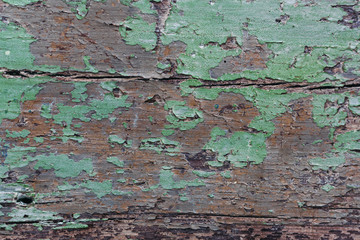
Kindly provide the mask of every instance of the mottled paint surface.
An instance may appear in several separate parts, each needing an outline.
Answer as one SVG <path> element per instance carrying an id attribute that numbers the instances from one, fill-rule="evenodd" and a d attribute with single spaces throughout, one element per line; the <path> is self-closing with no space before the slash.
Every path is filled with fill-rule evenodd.
<path id="1" fill-rule="evenodd" d="M 158 0 L 103 0 L 60 1 L 4 0 L 0 4 L 2 16 L 0 23 L 0 179 L 0 217 L 4 231 L 31 225 L 40 238 L 41 232 L 58 231 L 91 231 L 92 226 L 114 221 L 117 215 L 138 213 L 150 218 L 120 228 L 124 239 L 147 238 L 145 233 L 157 225 L 159 229 L 176 228 L 180 223 L 168 221 L 165 215 L 186 216 L 233 217 L 233 220 L 212 219 L 207 222 L 194 220 L 182 223 L 183 229 L 205 229 L 199 239 L 220 234 L 230 237 L 254 237 L 252 231 L 245 236 L 227 229 L 220 231 L 227 224 L 264 223 L 281 227 L 309 224 L 305 219 L 313 219 L 312 224 L 330 226 L 347 225 L 354 228 L 348 239 L 359 237 L 359 215 L 354 209 L 359 209 L 360 111 L 360 42 L 359 2 L 354 0 L 312 1 L 286 0 L 230 0 L 226 1 Z M 304 236 L 315 237 L 307 232 Z"/>

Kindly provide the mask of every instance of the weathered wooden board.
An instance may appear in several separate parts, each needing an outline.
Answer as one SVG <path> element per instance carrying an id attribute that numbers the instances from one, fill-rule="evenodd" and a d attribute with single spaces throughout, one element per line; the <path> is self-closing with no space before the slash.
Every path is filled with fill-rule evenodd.
<path id="1" fill-rule="evenodd" d="M 141 0 L 69 1 L 3 0 L 0 4 L 0 65 L 2 74 L 0 78 L 0 194 L 2 239 L 360 239 L 359 219 L 360 153 L 359 7 L 359 1 L 239 1 Z"/>

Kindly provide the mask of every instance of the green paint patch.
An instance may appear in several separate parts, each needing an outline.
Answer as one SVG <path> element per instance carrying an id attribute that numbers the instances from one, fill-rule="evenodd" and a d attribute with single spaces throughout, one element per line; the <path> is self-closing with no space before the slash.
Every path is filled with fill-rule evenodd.
<path id="1" fill-rule="evenodd" d="M 227 179 L 231 179 L 232 177 L 230 171 L 224 171 L 226 172 L 221 172 L 220 175 L 225 178 Z"/>
<path id="2" fill-rule="evenodd" d="M 3 119 L 15 119 L 19 116 L 20 112 L 20 103 L 29 100 L 36 100 L 36 94 L 43 88 L 37 85 L 44 83 L 52 79 L 48 77 L 39 77 L 23 79 L 21 78 L 13 78 L 9 79 L 5 78 L 0 75 L 0 86 L 1 84 L 0 93 L 0 125 Z M 1 57 L 0 60 L 0 66 L 2 66 L 1 63 Z M 1 41 L 0 44 L 1 47 Z"/>
<path id="3" fill-rule="evenodd" d="M 81 184 L 81 186 L 90 190 L 99 198 L 101 198 L 106 195 L 112 193 L 112 182 L 111 180 L 107 180 L 102 182 L 90 181 L 90 180 L 86 182 Z"/>
<path id="4" fill-rule="evenodd" d="M 260 115 L 255 117 L 250 124 L 249 127 L 253 128 L 259 131 L 266 132 L 268 137 L 274 132 L 275 126 L 272 120 L 288 111 L 288 105 L 291 101 L 308 96 L 306 94 L 298 93 L 293 93 L 289 94 L 286 90 L 279 89 L 273 90 L 264 90 L 253 87 L 249 87 L 237 89 L 233 88 L 207 88 L 201 87 L 202 83 L 198 80 L 191 79 L 180 84 L 182 95 L 185 96 L 192 94 L 198 99 L 215 100 L 221 92 L 229 93 L 230 92 L 243 95 L 246 100 L 254 104 L 260 113 Z"/>
<path id="5" fill-rule="evenodd" d="M 216 174 L 216 172 L 210 172 L 198 170 L 194 170 L 191 172 L 198 176 L 203 178 L 207 178 Z"/>
<path id="6" fill-rule="evenodd" d="M 14 131 L 10 132 L 7 129 L 6 131 L 7 135 L 6 133 L 6 137 L 13 138 L 23 138 L 27 137 L 30 133 L 31 132 L 25 129 L 19 132 Z"/>
<path id="7" fill-rule="evenodd" d="M 141 142 L 140 149 L 143 150 L 151 150 L 155 151 L 159 154 L 163 153 L 161 152 L 172 155 L 180 151 L 179 146 L 180 148 L 180 143 L 176 141 L 173 141 L 163 137 L 159 138 L 153 138 L 143 139 Z"/>
<path id="8" fill-rule="evenodd" d="M 81 20 L 82 19 L 87 15 L 89 9 L 88 8 L 89 4 L 88 1 L 90 0 L 63 0 L 64 3 L 71 7 L 71 11 L 76 14 L 77 19 Z M 95 0 L 93 1 L 100 2 L 106 2 L 106 0 Z"/>
<path id="9" fill-rule="evenodd" d="M 297 204 L 299 208 L 303 208 L 304 207 L 306 203 L 304 202 L 299 202 L 298 200 Z"/>
<path id="10" fill-rule="evenodd" d="M 64 229 L 84 229 L 90 227 L 86 224 L 79 223 L 73 222 L 69 222 L 67 223 L 63 226 L 54 227 L 53 229 L 55 230 Z"/>
<path id="11" fill-rule="evenodd" d="M 68 140 L 72 140 L 76 141 L 80 143 L 84 140 L 84 137 L 80 136 L 78 132 L 73 130 L 69 127 L 63 129 L 63 136 L 59 137 L 58 138 L 62 140 L 65 144 Z"/>
<path id="12" fill-rule="evenodd" d="M 89 83 L 85 82 L 74 82 L 74 89 L 75 90 L 71 91 L 72 99 L 73 102 L 78 102 L 85 101 L 87 99 L 88 95 L 86 93 L 87 90 L 86 85 Z"/>
<path id="13" fill-rule="evenodd" d="M 5 165 L 1 166 L 1 173 L 4 173 L 5 169 L 11 169 L 24 167 L 28 165 L 32 160 L 31 159 L 26 157 L 30 152 L 35 152 L 36 148 L 34 147 L 20 147 L 16 146 L 7 150 L 7 155 L 4 162 Z"/>
<path id="14" fill-rule="evenodd" d="M 340 105 L 344 103 L 345 99 L 345 94 L 335 94 L 327 95 L 313 95 L 313 117 L 314 121 L 318 126 L 322 128 L 328 126 L 333 128 L 345 125 L 346 121 L 347 114 L 345 110 L 340 109 Z"/>
<path id="15" fill-rule="evenodd" d="M 183 180 L 175 181 L 173 178 L 174 173 L 170 170 L 166 170 L 162 169 L 160 172 L 159 181 L 159 185 L 164 189 L 182 189 L 188 186 L 190 187 L 194 187 L 205 186 L 205 184 L 203 181 L 196 179 L 191 181 L 187 181 Z"/>
<path id="16" fill-rule="evenodd" d="M 27 33 L 25 29 L 13 23 L 7 23 L 1 20 L 0 25 L 0 67 L 19 70 L 25 69 L 32 70 L 37 70 L 49 72 L 57 72 L 61 71 L 60 67 L 56 66 L 50 66 L 46 65 L 36 66 L 33 65 L 35 58 L 30 51 L 30 44 L 36 40 L 33 36 Z M 19 6 L 23 6 L 30 3 L 38 1 L 32 0 L 6 0 L 8 3 Z M 25 83 L 23 87 L 27 86 Z"/>
<path id="17" fill-rule="evenodd" d="M 335 187 L 329 184 L 325 184 L 327 185 L 324 185 L 321 189 L 327 192 L 328 192 L 334 189 Z"/>
<path id="18" fill-rule="evenodd" d="M 320 143 L 324 142 L 322 141 L 324 140 L 316 140 L 311 143 L 314 145 Z"/>
<path id="19" fill-rule="evenodd" d="M 62 218 L 61 216 L 57 216 L 57 213 L 48 211 L 42 211 L 37 209 L 33 207 L 28 207 L 30 208 L 22 209 L 14 209 L 7 215 L 12 218 L 8 221 L 11 223 L 12 222 L 22 222 L 41 221 L 46 221 L 61 220 Z"/>
<path id="20" fill-rule="evenodd" d="M 340 154 L 337 156 L 332 156 L 325 158 L 317 158 L 311 159 L 309 160 L 309 164 L 311 165 L 313 170 L 320 170 L 318 169 L 325 170 L 329 170 L 330 168 L 334 170 L 339 166 L 345 163 L 345 159 L 344 155 Z"/>
<path id="21" fill-rule="evenodd" d="M 343 134 L 339 134 L 336 138 L 336 141 L 334 146 L 337 150 L 341 152 L 345 151 L 349 151 L 350 153 L 359 155 L 360 147 L 360 131 L 351 131 Z"/>
<path id="22" fill-rule="evenodd" d="M 164 106 L 165 111 L 166 110 L 171 112 L 170 113 L 166 118 L 171 124 L 172 125 L 165 125 L 165 129 L 170 129 L 189 130 L 194 128 L 200 123 L 204 121 L 203 114 L 200 110 L 190 108 L 186 106 L 184 101 L 174 101 L 170 100 L 172 101 L 167 101 Z"/>
<path id="23" fill-rule="evenodd" d="M 166 129 L 162 130 L 161 134 L 166 137 L 171 135 L 174 134 L 175 131 L 172 129 Z"/>
<path id="24" fill-rule="evenodd" d="M 262 163 L 265 158 L 267 154 L 265 140 L 266 142 L 266 135 L 262 133 L 252 134 L 254 133 L 240 132 L 234 132 L 230 138 L 224 138 L 223 131 L 216 126 L 212 131 L 211 136 L 211 140 L 203 148 L 219 153 L 217 159 L 221 165 L 224 161 L 228 161 L 233 164 L 234 167 L 245 167 L 248 163 L 257 164 Z M 208 162 L 209 166 L 213 164 Z"/>
<path id="25" fill-rule="evenodd" d="M 333 73 L 323 70 L 337 64 L 340 59 L 344 59 L 344 68 L 356 75 L 360 74 L 355 66 L 359 59 L 357 52 L 352 51 L 357 46 L 358 33 L 357 29 L 338 24 L 346 14 L 341 7 L 333 7 L 337 3 L 331 4 L 324 0 L 318 1 L 312 5 L 302 1 L 296 4 L 291 1 L 284 1 L 281 8 L 277 1 L 258 1 L 235 0 L 223 1 L 199 1 L 183 0 L 172 3 L 172 7 L 161 38 L 162 44 L 167 45 L 173 42 L 180 41 L 186 44 L 186 52 L 179 56 L 177 72 L 183 74 L 187 74 L 197 78 L 208 79 L 229 80 L 243 78 L 253 79 L 266 78 L 277 79 L 291 82 L 297 81 L 321 82 L 327 78 L 332 80 L 337 78 L 343 80 L 347 78 L 341 71 Z M 237 70 L 232 67 L 235 71 L 226 73 L 219 77 L 215 74 L 211 74 L 211 70 L 223 61 L 226 56 L 240 55 L 240 49 L 226 48 L 221 47 L 229 37 L 233 37 L 238 45 L 244 45 L 248 35 L 255 36 L 261 44 L 265 44 L 271 54 L 266 60 L 266 66 L 261 69 L 252 66 L 248 66 L 241 70 Z M 259 14 L 259 12 L 266 12 L 266 14 Z M 327 19 L 322 22 L 318 19 Z"/>
<path id="26" fill-rule="evenodd" d="M 120 161 L 117 157 L 108 157 L 107 160 L 107 162 L 111 163 L 119 167 L 124 167 L 124 161 Z"/>
<path id="27" fill-rule="evenodd" d="M 140 16 L 134 16 L 136 17 L 131 17 L 124 21 L 119 28 L 120 35 L 124 39 L 127 44 L 132 45 L 138 45 L 142 47 L 147 51 L 154 49 L 156 45 L 157 39 L 155 32 L 156 23 L 149 23 Z"/>
<path id="28" fill-rule="evenodd" d="M 181 196 L 180 198 L 180 202 L 181 201 L 185 202 L 189 200 L 189 198 L 185 196 Z"/>
<path id="29" fill-rule="evenodd" d="M 82 171 L 84 171 L 90 174 L 93 172 L 93 167 L 91 158 L 85 158 L 79 161 L 75 161 L 71 159 L 65 154 L 56 155 L 52 153 L 48 155 L 40 155 L 33 157 L 27 157 L 32 161 L 38 161 L 34 167 L 36 169 L 42 168 L 47 170 L 54 169 L 56 177 L 64 178 L 75 177 L 79 176 Z"/>
<path id="30" fill-rule="evenodd" d="M 16 225 L 17 224 L 0 224 L 0 228 L 5 229 L 7 231 L 12 231 L 13 229 Z"/>
<path id="31" fill-rule="evenodd" d="M 123 139 L 120 137 L 116 135 L 110 135 L 108 138 L 108 142 L 111 143 L 115 143 L 120 145 L 124 145 L 122 146 L 129 148 L 132 146 L 132 140 L 127 140 Z"/>
<path id="32" fill-rule="evenodd" d="M 157 65 L 158 68 L 163 70 L 168 69 L 172 66 L 171 65 L 170 63 L 163 63 L 159 62 Z"/>
<path id="33" fill-rule="evenodd" d="M 126 102 L 128 95 L 123 95 L 120 97 L 115 97 L 112 92 L 104 94 L 104 99 L 92 99 L 88 104 L 84 105 L 67 106 L 60 103 L 56 105 L 57 110 L 58 114 L 50 114 L 55 106 L 51 105 L 42 105 L 41 116 L 49 119 L 52 118 L 54 119 L 54 123 L 61 125 L 65 122 L 68 126 L 72 123 L 73 119 L 78 119 L 85 122 L 89 122 L 91 119 L 100 120 L 107 118 L 109 118 L 109 114 L 114 113 L 115 109 L 123 107 L 126 108 L 130 107 L 132 104 Z M 105 86 L 109 87 L 108 85 Z"/>

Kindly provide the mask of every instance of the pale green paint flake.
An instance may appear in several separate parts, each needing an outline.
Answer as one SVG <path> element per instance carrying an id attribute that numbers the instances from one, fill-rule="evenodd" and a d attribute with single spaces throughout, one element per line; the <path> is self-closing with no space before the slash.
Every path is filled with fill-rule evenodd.
<path id="1" fill-rule="evenodd" d="M 176 153 L 180 151 L 179 146 L 180 148 L 180 144 L 179 142 L 170 140 L 164 137 L 160 137 L 162 138 L 153 138 L 143 139 L 141 143 L 140 148 L 142 150 L 151 150 L 155 151 L 159 154 L 162 154 L 160 153 L 165 152 L 167 154 L 172 154 Z"/>
<path id="2" fill-rule="evenodd" d="M 232 177 L 230 171 L 224 171 L 226 172 L 221 172 L 220 175 L 225 178 L 227 179 L 231 179 Z"/>
<path id="3" fill-rule="evenodd" d="M 321 140 L 316 140 L 312 142 L 313 145 L 318 144 L 323 142 L 323 140 L 319 139 Z"/>
<path id="4" fill-rule="evenodd" d="M 164 189 L 180 189 L 184 188 L 188 186 L 190 187 L 194 187 L 205 186 L 205 184 L 203 181 L 196 179 L 191 181 L 187 181 L 183 180 L 175 181 L 173 178 L 174 173 L 170 170 L 166 170 L 162 169 L 160 172 L 159 181 L 159 185 Z"/>
<path id="5" fill-rule="evenodd" d="M 139 8 L 139 11 L 140 9 L 142 13 L 149 14 L 157 14 L 157 11 L 153 10 L 152 7 L 152 3 L 151 5 L 150 0 L 137 0 L 139 1 L 132 2 L 131 6 Z"/>
<path id="6" fill-rule="evenodd" d="M 223 132 L 220 132 L 218 128 L 214 128 L 212 132 L 212 138 L 203 148 L 218 153 L 217 160 L 222 163 L 225 161 L 228 161 L 233 164 L 234 167 L 245 167 L 249 163 L 258 164 L 262 163 L 265 158 L 267 154 L 265 140 L 266 142 L 266 135 L 262 133 L 235 132 L 229 138 L 223 137 L 219 138 L 218 135 L 223 136 Z M 213 163 L 208 162 L 209 166 Z M 217 165 L 214 163 L 215 167 Z"/>
<path id="7" fill-rule="evenodd" d="M 311 165 L 313 170 L 320 170 L 318 169 L 325 170 L 329 170 L 330 168 L 334 170 L 339 166 L 345 163 L 345 158 L 343 154 L 339 154 L 338 156 L 335 155 L 327 157 L 328 158 L 317 158 L 311 159 L 309 160 L 309 164 Z"/>
<path id="8" fill-rule="evenodd" d="M 102 182 L 91 181 L 89 180 L 86 182 L 81 184 L 81 186 L 90 190 L 94 193 L 95 193 L 98 198 L 101 198 L 106 195 L 112 193 L 112 182 L 111 180 L 107 180 Z"/>
<path id="9" fill-rule="evenodd" d="M 89 4 L 88 2 L 91 0 L 61 0 L 69 6 L 72 7 L 71 10 L 72 12 L 76 14 L 76 18 L 80 20 L 84 18 L 87 14 L 89 10 L 88 8 Z M 100 2 L 104 2 L 107 0 L 95 0 L 93 1 Z"/>
<path id="10" fill-rule="evenodd" d="M 324 185 L 321 189 L 327 192 L 328 192 L 334 189 L 335 187 L 329 184 L 325 184 L 327 185 Z"/>
<path id="11" fill-rule="evenodd" d="M 168 69 L 172 66 L 171 65 L 170 63 L 165 63 L 159 62 L 157 65 L 158 68 L 162 70 Z"/>
<path id="12" fill-rule="evenodd" d="M 23 209 L 21 208 L 14 209 L 7 215 L 12 218 L 8 221 L 11 223 L 12 222 L 22 222 L 41 221 L 46 221 L 61 220 L 62 218 L 61 216 L 57 216 L 57 213 L 48 211 L 42 211 L 37 209 L 33 207 Z"/>
<path id="13" fill-rule="evenodd" d="M 7 135 L 6 133 L 6 137 L 11 138 L 23 138 L 27 137 L 30 133 L 30 131 L 26 129 L 23 130 L 19 132 L 14 131 L 10 132 L 7 129 L 6 131 Z"/>
<path id="14" fill-rule="evenodd" d="M 69 125 L 72 123 L 73 119 L 79 119 L 85 122 L 89 122 L 92 118 L 96 120 L 101 120 L 105 118 L 109 118 L 109 114 L 113 113 L 117 108 L 123 107 L 128 108 L 133 104 L 125 102 L 129 96 L 125 95 L 117 98 L 111 93 L 106 93 L 103 99 L 92 99 L 87 105 L 83 105 L 67 106 L 60 103 L 56 105 L 59 113 L 51 116 L 52 105 L 42 105 L 42 111 L 41 116 L 48 118 L 53 118 L 55 123 L 61 125 L 65 122 Z M 93 112 L 89 116 L 88 112 Z"/>
<path id="15" fill-rule="evenodd" d="M 101 88 L 103 88 L 103 89 L 108 91 L 111 92 L 116 88 L 118 87 L 117 84 L 117 82 L 113 81 L 105 81 L 100 83 Z"/>
<path id="16" fill-rule="evenodd" d="M 17 224 L 0 224 L 0 228 L 2 228 L 6 230 L 7 231 L 12 231 L 13 229 L 16 225 Z"/>
<path id="17" fill-rule="evenodd" d="M 73 102 L 81 102 L 86 100 L 88 96 L 86 93 L 87 90 L 86 85 L 89 83 L 85 82 L 74 82 L 74 89 L 75 90 L 71 91 L 72 99 Z"/>
<path id="18" fill-rule="evenodd" d="M 52 153 L 48 155 L 40 155 L 33 157 L 27 157 L 32 161 L 37 161 L 33 169 L 37 169 L 42 168 L 47 170 L 54 169 L 56 176 L 61 178 L 78 177 L 83 170 L 88 174 L 92 174 L 93 170 L 92 160 L 89 158 L 85 158 L 79 161 L 75 161 L 69 158 L 67 155 L 63 154 L 57 155 Z"/>
<path id="19" fill-rule="evenodd" d="M 124 167 L 124 161 L 120 161 L 117 157 L 108 157 L 107 160 L 107 162 L 111 163 L 119 167 Z"/>
<path id="20" fill-rule="evenodd" d="M 67 223 L 63 226 L 54 227 L 53 229 L 55 230 L 66 229 L 84 229 L 90 227 L 86 224 L 79 223 L 73 222 L 69 222 Z"/>
<path id="21" fill-rule="evenodd" d="M 299 208 L 303 208 L 304 207 L 306 203 L 304 202 L 302 202 L 298 201 L 297 204 Z"/>
<path id="22" fill-rule="evenodd" d="M 349 132 L 345 132 L 347 133 L 337 135 L 336 140 L 334 147 L 339 151 L 341 152 L 346 151 L 350 151 L 350 153 L 357 154 L 359 153 L 360 149 L 360 131 L 351 131 Z"/>
<path id="23" fill-rule="evenodd" d="M 189 200 L 189 198 L 185 196 L 182 196 L 178 199 L 181 199 L 179 200 L 185 202 Z"/>
<path id="24" fill-rule="evenodd" d="M 28 165 L 32 160 L 32 159 L 25 157 L 27 156 L 29 152 L 33 152 L 37 149 L 34 147 L 22 147 L 16 146 L 7 150 L 7 155 L 4 162 L 7 165 L 3 166 L 1 173 L 2 171 L 3 173 L 4 168 L 8 168 L 11 169 L 24 167 Z"/>
<path id="25" fill-rule="evenodd" d="M 166 137 L 171 135 L 174 134 L 175 131 L 172 129 L 166 129 L 162 130 L 161 134 Z"/>
<path id="26" fill-rule="evenodd" d="M 157 39 L 155 32 L 156 23 L 149 23 L 139 16 L 128 18 L 128 19 L 121 23 L 119 30 L 121 36 L 127 44 L 132 45 L 139 45 L 147 51 L 154 49 L 156 45 Z"/>
<path id="27" fill-rule="evenodd" d="M 253 128 L 259 131 L 266 132 L 268 137 L 274 132 L 275 126 L 272 120 L 280 116 L 289 110 L 288 105 L 291 101 L 306 97 L 308 94 L 298 93 L 287 93 L 287 91 L 282 89 L 270 90 L 264 90 L 253 87 L 249 87 L 237 89 L 231 88 L 204 88 L 199 80 L 193 80 L 193 79 L 181 83 L 180 86 L 182 91 L 182 95 L 186 96 L 189 94 L 193 94 L 197 99 L 216 100 L 220 93 L 223 92 L 227 93 L 230 92 L 243 95 L 245 99 L 253 103 L 260 113 L 260 115 L 254 118 L 250 124 L 249 127 Z"/>
<path id="28" fill-rule="evenodd" d="M 247 34 L 257 37 L 261 44 L 265 44 L 271 54 L 266 61 L 266 68 L 260 69 L 249 67 L 234 73 L 226 73 L 217 80 L 228 80 L 237 79 L 242 77 L 250 79 L 269 78 L 287 81 L 298 81 L 320 82 L 326 79 L 346 79 L 346 75 L 340 72 L 333 75 L 324 72 L 324 68 L 334 66 L 340 58 L 344 59 L 344 69 L 349 70 L 354 74 L 359 75 L 356 65 L 359 60 L 358 54 L 353 51 L 358 39 L 358 30 L 339 24 L 346 12 L 340 7 L 333 7 L 336 3 L 330 4 L 325 0 L 320 0 L 311 5 L 301 1 L 296 4 L 284 2 L 281 8 L 278 1 L 254 1 L 240 0 L 218 1 L 201 1 L 183 0 L 172 3 L 172 7 L 161 38 L 162 44 L 167 45 L 173 42 L 180 41 L 186 44 L 186 52 L 179 56 L 177 72 L 204 79 L 215 79 L 210 73 L 212 68 L 219 64 L 225 56 L 240 54 L 240 50 L 223 49 L 219 46 L 224 43 L 228 37 L 234 37 L 240 46 Z M 312 48 L 311 54 L 304 51 L 305 45 Z M 283 22 L 280 16 L 288 16 L 287 20 Z M 320 19 L 327 19 L 321 22 Z"/>
<path id="29" fill-rule="evenodd" d="M 127 140 L 123 139 L 120 137 L 116 135 L 109 135 L 108 140 L 109 143 L 116 143 L 120 145 L 122 145 L 128 148 L 130 148 L 132 145 L 132 140 Z"/>
<path id="30" fill-rule="evenodd" d="M 185 102 L 183 101 L 176 101 L 170 100 L 165 103 L 164 108 L 165 110 L 170 111 L 169 115 L 166 117 L 167 121 L 171 123 L 172 124 L 163 126 L 167 129 L 177 129 L 185 131 L 185 130 L 189 130 L 194 128 L 200 123 L 204 121 L 203 115 L 202 111 L 185 106 Z"/>
<path id="31" fill-rule="evenodd" d="M 314 121 L 318 126 L 322 128 L 326 126 L 333 127 L 337 127 L 345 125 L 346 121 L 347 113 L 344 109 L 340 109 L 340 105 L 344 103 L 346 95 L 344 94 L 333 94 L 329 95 L 325 94 L 323 95 L 313 94 L 313 110 L 312 112 Z"/>
<path id="32" fill-rule="evenodd" d="M 61 71 L 60 67 L 56 66 L 41 65 L 37 66 L 33 65 L 35 58 L 31 53 L 30 50 L 30 44 L 36 40 L 33 36 L 27 33 L 25 29 L 13 23 L 6 23 L 6 21 L 1 21 L 0 24 L 0 67 L 19 70 L 25 69 L 30 70 L 38 70 L 52 73 Z M 36 2 L 35 0 L 5 0 L 12 4 L 18 3 L 19 6 L 27 4 L 27 3 Z"/>
<path id="33" fill-rule="evenodd" d="M 199 177 L 206 178 L 207 178 L 216 174 L 216 172 L 210 172 L 198 170 L 193 170 L 192 173 L 193 173 Z"/>
<path id="34" fill-rule="evenodd" d="M 0 86 L 1 84 L 0 93 L 0 125 L 3 119 L 14 119 L 18 117 L 20 113 L 20 103 L 29 100 L 34 100 L 36 95 L 41 89 L 38 85 L 42 83 L 48 82 L 52 78 L 44 77 L 38 77 L 22 79 L 23 78 L 13 78 L 9 79 L 4 77 L 0 75 Z M 1 65 L 1 57 L 0 59 L 0 67 Z M 0 44 L 1 47 L 1 41 Z"/>
<path id="35" fill-rule="evenodd" d="M 63 129 L 63 136 L 59 137 L 58 138 L 62 140 L 65 144 L 68 140 L 73 140 L 79 142 L 77 143 L 82 143 L 84 139 L 84 137 L 80 136 L 78 132 L 73 130 L 69 127 Z"/>

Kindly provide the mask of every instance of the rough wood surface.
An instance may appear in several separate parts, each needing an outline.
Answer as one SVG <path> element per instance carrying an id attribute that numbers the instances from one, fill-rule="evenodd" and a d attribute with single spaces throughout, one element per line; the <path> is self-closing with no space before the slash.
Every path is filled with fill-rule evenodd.
<path id="1" fill-rule="evenodd" d="M 360 239 L 360 163 L 360 132 L 359 1 L 239 1 L 141 0 L 69 1 L 3 0 L 0 4 L 1 19 L 0 26 L 0 161 L 1 239 Z"/>

